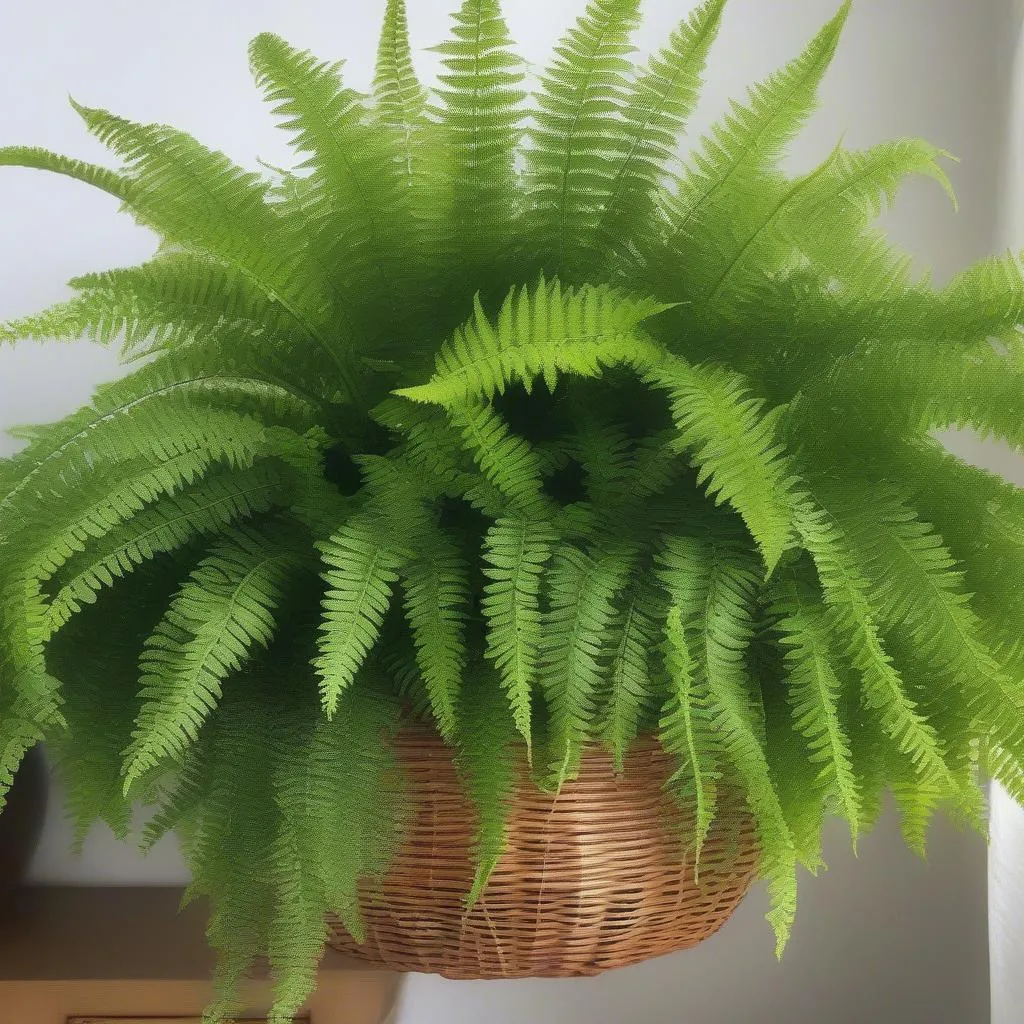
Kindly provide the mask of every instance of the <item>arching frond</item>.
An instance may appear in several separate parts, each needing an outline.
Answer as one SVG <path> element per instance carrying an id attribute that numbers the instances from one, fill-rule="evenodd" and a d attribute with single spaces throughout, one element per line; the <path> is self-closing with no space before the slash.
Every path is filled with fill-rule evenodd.
<path id="1" fill-rule="evenodd" d="M 669 307 L 649 300 L 638 299 L 608 287 L 563 288 L 557 280 L 549 283 L 542 278 L 536 288 L 513 289 L 506 298 L 493 326 L 477 301 L 475 316 L 442 346 L 437 357 L 435 374 L 427 384 L 395 392 L 413 400 L 451 406 L 476 397 L 494 398 L 515 381 L 529 388 L 537 377 L 542 377 L 552 391 L 560 373 L 598 376 L 604 366 L 622 362 L 643 368 L 660 359 L 661 349 L 636 331 L 638 324 Z"/>
<path id="2" fill-rule="evenodd" d="M 123 176 L 112 170 L 58 154 L 39 147 L 16 146 L 0 147 L 0 166 L 9 166 L 39 169 L 61 174 L 100 189 L 122 200 L 126 199 L 127 182 Z"/>
<path id="3" fill-rule="evenodd" d="M 606 246 L 618 257 L 648 250 L 659 229 L 656 216 L 660 188 L 676 155 L 680 136 L 698 100 L 701 78 L 708 52 L 718 30 L 726 0 L 706 0 L 682 21 L 665 47 L 651 57 L 628 87 L 620 130 L 622 136 L 610 172 L 608 196 L 599 215 L 593 243 Z"/>
<path id="4" fill-rule="evenodd" d="M 487 480 L 516 511 L 526 515 L 543 515 L 549 503 L 542 489 L 541 463 L 536 453 L 524 439 L 512 433 L 500 415 L 489 405 L 475 404 L 456 409 L 451 415 L 454 425 L 460 429 L 465 445 Z"/>
<path id="5" fill-rule="evenodd" d="M 216 474 L 176 496 L 167 497 L 84 548 L 81 554 L 69 561 L 58 582 L 59 586 L 47 609 L 47 627 L 51 633 L 62 627 L 82 606 L 93 602 L 97 593 L 158 554 L 175 550 L 200 534 L 218 532 L 228 524 L 287 501 L 288 479 L 271 466 L 258 466 L 251 469 Z"/>
<path id="6" fill-rule="evenodd" d="M 666 275 L 684 266 L 690 280 L 684 285 L 686 293 L 702 293 L 702 287 L 737 244 L 731 231 L 733 211 L 739 209 L 748 217 L 753 207 L 768 208 L 777 198 L 781 183 L 768 172 L 814 107 L 817 88 L 832 59 L 850 5 L 848 1 L 794 61 L 751 89 L 748 105 L 733 104 L 729 113 L 716 125 L 690 160 L 674 191 L 665 195 L 666 236 L 657 241 L 683 261 L 651 266 L 653 278 L 665 282 L 665 294 L 679 295 L 680 286 Z M 652 264 L 657 248 L 646 259 Z"/>

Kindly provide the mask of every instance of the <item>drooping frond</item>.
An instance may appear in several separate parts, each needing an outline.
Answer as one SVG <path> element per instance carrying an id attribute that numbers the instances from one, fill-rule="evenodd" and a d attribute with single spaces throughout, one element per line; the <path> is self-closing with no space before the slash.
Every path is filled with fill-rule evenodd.
<path id="1" fill-rule="evenodd" d="M 469 675 L 469 684 L 463 694 L 461 714 L 463 723 L 457 748 L 456 763 L 465 780 L 468 794 L 477 812 L 478 820 L 472 851 L 475 868 L 474 881 L 466 897 L 466 910 L 471 910 L 485 891 L 492 872 L 505 849 L 505 832 L 519 773 L 514 742 L 515 730 L 507 703 L 486 673 L 478 669 Z"/>
<path id="2" fill-rule="evenodd" d="M 783 410 L 777 407 L 762 416 L 763 402 L 749 395 L 745 380 L 726 368 L 712 365 L 692 367 L 678 357 L 661 363 L 647 374 L 652 383 L 669 391 L 672 411 L 679 433 L 673 443 L 677 450 L 688 452 L 699 469 L 698 480 L 719 503 L 727 502 L 736 508 L 760 548 L 769 575 L 788 546 L 792 535 L 792 476 L 777 435 L 777 425 Z"/>
<path id="3" fill-rule="evenodd" d="M 583 744 L 592 737 L 605 670 L 602 661 L 604 636 L 614 619 L 616 597 L 626 584 L 632 560 L 622 551 L 610 551 L 592 556 L 566 544 L 556 551 L 547 575 L 548 609 L 542 620 L 540 680 L 551 714 L 551 767 L 553 783 L 557 789 L 576 774 Z"/>
<path id="4" fill-rule="evenodd" d="M 76 616 L 48 648 L 47 659 L 57 677 L 74 683 L 62 689 L 61 714 L 68 727 L 50 732 L 45 741 L 64 792 L 65 808 L 74 825 L 76 841 L 83 842 L 97 819 L 104 821 L 120 839 L 128 839 L 132 818 L 132 808 L 123 795 L 122 753 L 129 742 L 137 708 L 138 658 L 145 639 L 159 622 L 185 568 L 169 571 L 166 563 L 150 563 L 102 595 L 101 599 Z M 80 657 L 82 646 L 95 631 L 102 631 L 106 641 L 88 660 Z"/>
<path id="5" fill-rule="evenodd" d="M 695 860 L 695 875 L 699 876 L 701 853 L 717 811 L 719 768 L 722 752 L 718 739 L 714 734 L 709 705 L 709 696 L 702 676 L 698 676 L 693 652 L 683 622 L 692 616 L 680 605 L 674 604 L 669 607 L 666 623 L 664 660 L 673 693 L 663 709 L 659 725 L 659 737 L 664 748 L 678 757 L 682 764 L 669 781 L 674 797 L 692 814 L 693 824 L 692 848 Z"/>
<path id="6" fill-rule="evenodd" d="M 923 786 L 951 781 L 941 744 L 931 724 L 924 718 L 915 702 L 906 692 L 903 681 L 881 641 L 874 611 L 868 596 L 868 585 L 847 546 L 843 531 L 829 511 L 807 499 L 797 510 L 796 523 L 804 544 L 814 560 L 824 597 L 835 617 L 837 629 L 846 642 L 848 657 L 861 675 L 865 708 L 878 717 L 883 730 L 912 764 Z"/>
<path id="7" fill-rule="evenodd" d="M 543 524 L 518 516 L 497 520 L 487 533 L 484 551 L 484 572 L 489 581 L 485 586 L 480 606 L 488 625 L 486 657 L 493 662 L 508 698 L 515 726 L 526 743 L 528 754 L 532 751 L 531 704 L 534 687 L 537 680 L 540 652 L 543 637 L 539 598 L 542 572 L 550 557 L 554 536 Z"/>
<path id="8" fill-rule="evenodd" d="M 609 684 L 607 702 L 601 714 L 604 723 L 603 738 L 613 754 L 617 771 L 622 772 L 630 745 L 639 734 L 642 721 L 651 708 L 655 691 L 653 665 L 663 613 L 656 594 L 647 579 L 639 578 L 626 591 L 618 603 L 616 618 L 611 629 Z"/>
<path id="9" fill-rule="evenodd" d="M 333 912 L 359 933 L 360 910 L 352 895 L 361 880 L 379 878 L 400 840 L 406 815 L 403 796 L 397 783 L 395 756 L 389 741 L 394 728 L 394 703 L 385 693 L 371 691 L 370 695 L 354 691 L 333 720 L 286 712 L 284 720 L 291 728 L 278 727 L 283 749 L 273 778 L 273 799 L 279 814 L 271 880 L 276 889 L 276 911 L 268 954 L 279 981 L 272 1020 L 287 1024 L 305 1000 L 313 984 L 327 936 L 325 914 Z M 243 867 L 234 874 L 237 885 L 248 885 Z"/>
<path id="10" fill-rule="evenodd" d="M 690 538 L 671 538 L 662 555 L 661 577 L 680 619 L 669 634 L 669 661 L 675 677 L 675 689 L 662 723 L 662 733 L 670 736 L 674 747 L 684 737 L 683 757 L 694 777 L 698 840 L 706 836 L 713 812 L 714 750 L 721 750 L 721 759 L 741 781 L 758 831 L 771 903 L 768 919 L 775 930 L 779 951 L 785 945 L 796 909 L 796 852 L 766 758 L 761 692 L 747 671 L 745 661 L 753 633 L 753 602 L 757 584 L 756 564 L 749 553 L 731 543 Z"/>
<path id="11" fill-rule="evenodd" d="M 871 586 L 871 599 L 880 621 L 890 629 L 911 633 L 918 656 L 928 664 L 941 689 L 950 686 L 969 694 L 994 684 L 999 670 L 979 634 L 979 624 L 962 583 L 962 576 L 941 537 L 896 494 L 876 486 L 869 517 L 849 493 L 815 480 L 815 494 L 826 495 L 827 506 L 851 544 Z"/>
<path id="12" fill-rule="evenodd" d="M 416 535 L 416 555 L 401 567 L 406 613 L 417 654 L 417 662 L 429 696 L 431 710 L 441 735 L 450 741 L 456 736 L 458 697 L 466 661 L 464 633 L 469 610 L 470 595 L 467 567 L 459 547 L 441 527 L 432 526 Z"/>
<path id="13" fill-rule="evenodd" d="M 809 756 L 818 768 L 818 782 L 834 793 L 855 841 L 860 829 L 860 799 L 849 740 L 840 713 L 842 684 L 833 665 L 838 653 L 834 626 L 814 596 L 800 580 L 788 579 L 778 585 L 773 608 L 787 667 L 788 697 L 796 729 L 806 738 Z"/>
<path id="14" fill-rule="evenodd" d="M 343 692 L 351 686 L 357 673 L 377 639 L 391 600 L 393 585 L 398 581 L 398 571 L 407 560 L 407 553 L 397 546 L 386 520 L 378 516 L 367 516 L 347 523 L 320 545 L 327 589 L 324 597 L 319 654 L 315 663 L 325 710 L 330 717 L 337 711 Z"/>
<path id="15" fill-rule="evenodd" d="M 149 637 L 140 659 L 140 709 L 131 742 L 125 753 L 124 783 L 126 791 L 146 772 L 160 764 L 177 761 L 188 744 L 195 743 L 203 723 L 220 698 L 225 680 L 248 662 L 253 650 L 267 647 L 275 631 L 275 613 L 289 575 L 310 564 L 310 550 L 304 551 L 298 538 L 236 528 L 215 544 L 172 601 L 165 615 Z"/>
<path id="16" fill-rule="evenodd" d="M 844 257 L 837 243 L 855 241 L 857 231 L 862 230 L 894 203 L 898 190 L 911 174 L 931 178 L 939 184 L 955 204 L 956 200 L 949 179 L 939 161 L 950 154 L 920 139 L 906 138 L 884 142 L 865 150 L 857 151 L 838 147 L 800 198 L 786 213 L 787 226 L 800 246 L 818 259 L 832 261 L 823 265 L 839 268 Z M 829 233 L 840 232 L 824 238 L 821 229 L 827 224 Z"/>

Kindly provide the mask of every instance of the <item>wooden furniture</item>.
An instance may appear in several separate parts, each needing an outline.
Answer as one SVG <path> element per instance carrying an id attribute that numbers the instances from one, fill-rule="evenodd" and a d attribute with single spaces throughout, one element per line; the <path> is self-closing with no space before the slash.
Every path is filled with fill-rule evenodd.
<path id="1" fill-rule="evenodd" d="M 66 1024 L 69 1018 L 166 1017 L 187 1018 L 201 1013 L 210 996 L 209 976 L 214 961 L 205 938 L 206 907 L 195 904 L 178 913 L 181 891 L 173 888 L 37 887 L 22 889 L 0 919 L 0 1024 Z M 321 969 L 318 990 L 304 1010 L 312 1024 L 382 1024 L 391 1015 L 399 990 L 400 976 L 328 951 Z M 258 978 L 246 990 L 248 1017 L 264 1016 L 270 1004 L 269 982 Z"/>

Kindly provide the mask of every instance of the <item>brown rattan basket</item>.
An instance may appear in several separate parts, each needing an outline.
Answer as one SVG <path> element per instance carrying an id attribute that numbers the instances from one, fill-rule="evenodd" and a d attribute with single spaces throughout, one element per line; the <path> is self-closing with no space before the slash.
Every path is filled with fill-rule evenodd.
<path id="1" fill-rule="evenodd" d="M 724 800 L 701 856 L 698 882 L 694 880 L 692 858 L 685 858 L 680 819 L 663 787 L 674 763 L 652 740 L 638 744 L 630 753 L 623 776 L 615 776 L 611 757 L 598 747 L 585 752 L 579 776 L 556 796 L 538 791 L 522 771 L 508 830 L 508 846 L 478 903 L 467 914 L 464 900 L 474 878 L 469 851 L 476 819 L 453 765 L 451 751 L 430 733 L 402 733 L 396 743 L 418 810 L 384 883 L 364 893 L 366 943 L 358 945 L 337 921 L 331 923 L 332 947 L 400 971 L 437 973 L 454 979 L 587 976 L 692 946 L 716 932 L 733 913 L 755 876 L 758 857 L 751 824 L 741 802 Z"/>

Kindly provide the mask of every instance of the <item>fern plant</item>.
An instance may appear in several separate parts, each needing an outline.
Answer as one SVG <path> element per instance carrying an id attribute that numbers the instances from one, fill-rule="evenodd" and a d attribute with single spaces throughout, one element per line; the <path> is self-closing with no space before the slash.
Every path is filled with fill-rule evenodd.
<path id="1" fill-rule="evenodd" d="M 268 954 L 279 983 L 276 1021 L 287 1021 L 311 989 L 330 911 L 360 935 L 359 882 L 383 874 L 408 814 L 389 737 L 414 718 L 430 722 L 449 745 L 480 811 L 476 899 L 501 851 L 517 743 L 526 746 L 537 786 L 556 788 L 575 775 L 587 744 L 606 744 L 621 767 L 638 735 L 655 734 L 679 763 L 671 782 L 697 858 L 725 788 L 742 790 L 755 821 L 780 949 L 794 916 L 797 864 L 818 867 L 824 814 L 843 815 L 854 840 L 876 820 L 883 790 L 893 790 L 915 847 L 937 808 L 978 824 L 986 774 L 1024 798 L 1024 498 L 1018 489 L 945 453 L 933 431 L 956 424 L 1024 446 L 1024 275 L 1015 255 L 988 260 L 939 289 L 918 279 L 872 224 L 907 175 L 927 175 L 949 191 L 941 150 L 912 138 L 832 155 L 809 173 L 787 176 L 778 160 L 811 111 L 848 11 L 845 5 L 794 61 L 751 90 L 688 156 L 677 152 L 725 0 L 705 0 L 648 61 L 630 58 L 639 0 L 592 0 L 531 92 L 496 0 L 466 0 L 455 15 L 437 88 L 425 90 L 414 73 L 402 0 L 388 0 L 372 90 L 346 85 L 340 68 L 264 34 L 249 49 L 254 75 L 297 150 L 293 170 L 248 171 L 181 132 L 75 104 L 86 126 L 121 162 L 112 170 L 31 148 L 0 149 L 0 163 L 56 171 L 106 191 L 161 240 L 149 262 L 76 278 L 73 299 L 2 327 L 2 340 L 81 338 L 120 345 L 128 371 L 63 421 L 19 430 L 25 448 L 0 466 L 0 788 L 32 745 L 45 740 L 67 771 L 71 809 L 83 833 L 97 817 L 124 833 L 132 800 L 157 804 L 146 840 L 177 828 L 194 877 L 192 890 L 212 898 L 211 939 L 222 953 L 214 1018 L 232 1011 L 234 988 L 255 957 Z"/>

